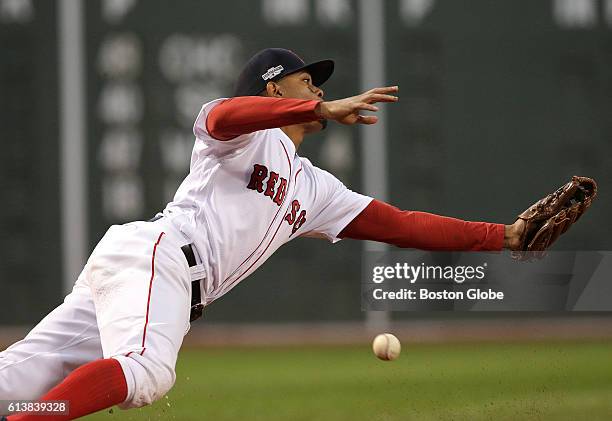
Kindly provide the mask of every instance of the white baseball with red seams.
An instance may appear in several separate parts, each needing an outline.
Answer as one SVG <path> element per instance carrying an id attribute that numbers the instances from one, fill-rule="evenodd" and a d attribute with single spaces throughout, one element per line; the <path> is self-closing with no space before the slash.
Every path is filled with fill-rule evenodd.
<path id="1" fill-rule="evenodd" d="M 221 99 L 203 105 L 195 125 L 196 140 L 191 159 L 190 172 L 163 213 L 164 217 L 154 222 L 136 222 L 111 227 L 96 247 L 71 292 L 62 304 L 41 321 L 25 338 L 0 353 L 0 396 L 4 399 L 37 399 L 80 365 L 102 358 L 116 358 L 120 363 L 127 381 L 127 397 L 120 407 L 127 408 L 148 405 L 162 396 L 174 385 L 176 357 L 188 328 L 192 279 L 202 279 L 202 302 L 207 305 L 227 292 L 255 270 L 283 244 L 300 236 L 323 236 L 335 243 L 339 232 L 366 207 L 372 199 L 349 190 L 331 174 L 316 167 L 308 160 L 298 156 L 292 141 L 278 128 L 257 131 L 228 141 L 219 141 L 209 135 L 205 126 L 207 114 Z M 195 243 L 198 262 L 198 276 L 189 267 L 180 246 Z"/>
<path id="2" fill-rule="evenodd" d="M 375 355 L 380 359 L 386 361 L 391 361 L 396 359 L 399 357 L 401 350 L 401 345 L 397 337 L 392 334 L 388 333 L 384 333 L 376 336 L 373 341 L 372 348 Z"/>

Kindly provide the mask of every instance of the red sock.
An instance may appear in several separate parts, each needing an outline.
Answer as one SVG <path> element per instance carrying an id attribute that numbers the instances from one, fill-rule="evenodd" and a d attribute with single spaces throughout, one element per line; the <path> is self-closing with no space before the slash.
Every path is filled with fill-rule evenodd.
<path id="1" fill-rule="evenodd" d="M 127 383 L 120 363 L 114 359 L 101 359 L 79 367 L 75 370 L 61 382 L 40 399 L 41 401 L 52 400 L 69 400 L 69 415 L 52 415 L 43 417 L 45 421 L 55 421 L 75 419 L 121 403 L 127 398 Z M 25 414 L 18 414 L 8 417 L 8 421 L 42 420 L 40 416 Z"/>

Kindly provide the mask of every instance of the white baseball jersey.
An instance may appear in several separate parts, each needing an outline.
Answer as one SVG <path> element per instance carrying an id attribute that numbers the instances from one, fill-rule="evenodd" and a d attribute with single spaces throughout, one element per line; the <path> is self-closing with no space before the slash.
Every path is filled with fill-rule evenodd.
<path id="1" fill-rule="evenodd" d="M 206 269 L 206 280 L 202 288 L 203 302 L 207 304 L 223 295 L 263 264 L 281 245 L 300 236 L 316 236 L 325 237 L 333 242 L 339 241 L 338 233 L 370 203 L 371 198 L 349 190 L 333 175 L 315 166 L 307 159 L 298 156 L 293 141 L 279 128 L 267 129 L 243 135 L 228 141 L 220 141 L 211 137 L 206 128 L 206 119 L 213 107 L 224 99 L 218 99 L 203 105 L 194 125 L 195 143 L 191 158 L 190 171 L 163 213 L 177 224 L 178 228 L 193 241 Z"/>

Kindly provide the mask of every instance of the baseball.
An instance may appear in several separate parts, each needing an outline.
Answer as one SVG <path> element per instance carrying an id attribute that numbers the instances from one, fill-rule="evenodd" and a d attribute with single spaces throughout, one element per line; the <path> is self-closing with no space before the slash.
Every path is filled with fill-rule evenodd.
<path id="1" fill-rule="evenodd" d="M 392 334 L 388 333 L 384 333 L 376 336 L 373 342 L 372 346 L 374 354 L 380 359 L 386 361 L 391 361 L 396 359 L 399 357 L 401 350 L 401 346 L 400 342 L 397 337 Z"/>

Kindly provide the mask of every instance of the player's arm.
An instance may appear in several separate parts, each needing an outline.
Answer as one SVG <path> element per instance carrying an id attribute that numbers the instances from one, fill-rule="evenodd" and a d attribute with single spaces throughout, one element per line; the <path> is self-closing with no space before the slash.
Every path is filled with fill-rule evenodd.
<path id="1" fill-rule="evenodd" d="M 227 99 L 214 107 L 209 114 L 206 120 L 206 129 L 213 138 L 223 141 L 229 140 L 241 135 L 271 128 L 286 126 L 320 120 L 321 118 L 315 111 L 320 100 L 307 100 L 291 98 L 280 98 L 257 96 L 246 96 Z"/>
<path id="2" fill-rule="evenodd" d="M 426 250 L 481 251 L 498 251 L 505 247 L 513 249 L 514 243 L 518 239 L 516 231 L 521 228 L 517 226 L 482 222 L 473 222 L 417 211 L 405 211 L 378 200 L 374 200 L 340 232 L 339 237 L 382 242 L 405 248 L 413 248 Z"/>
<path id="3" fill-rule="evenodd" d="M 376 124 L 377 116 L 361 115 L 362 111 L 378 111 L 378 107 L 373 104 L 381 102 L 397 102 L 397 97 L 389 94 L 399 90 L 396 86 L 373 89 L 356 96 L 332 101 L 312 100 L 259 96 L 251 96 L 230 98 L 216 105 L 210 112 L 205 122 L 207 131 L 213 138 L 223 141 L 229 140 L 241 135 L 261 130 L 311 122 L 325 119 L 338 121 L 343 124 Z"/>

